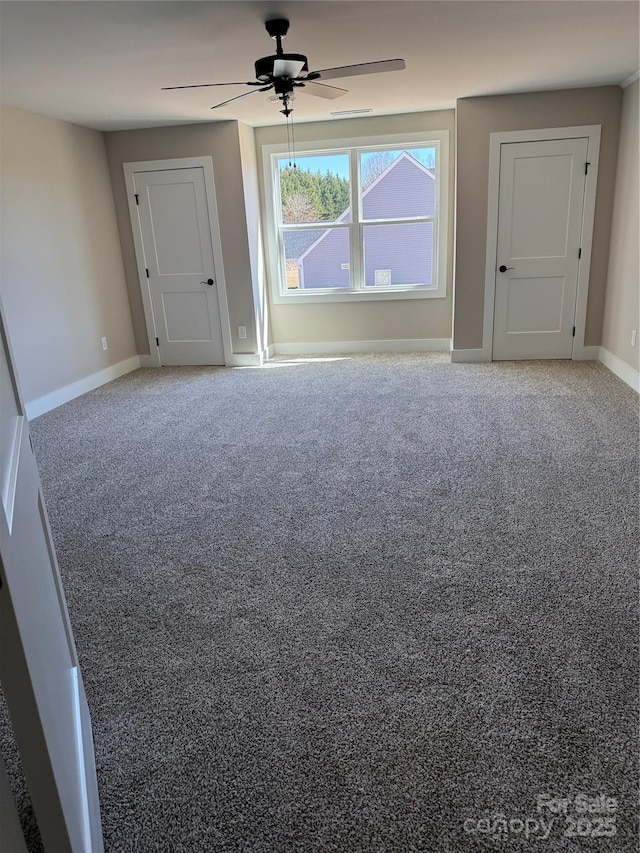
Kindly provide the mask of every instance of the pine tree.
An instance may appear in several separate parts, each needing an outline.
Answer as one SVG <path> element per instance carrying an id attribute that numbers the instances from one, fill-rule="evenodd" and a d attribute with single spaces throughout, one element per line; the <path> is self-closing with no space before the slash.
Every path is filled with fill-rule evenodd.
<path id="1" fill-rule="evenodd" d="M 280 171 L 280 181 L 283 222 L 287 223 L 317 221 L 333 221 L 339 217 L 349 205 L 349 180 L 329 171 L 323 174 L 292 167 L 288 167 Z"/>

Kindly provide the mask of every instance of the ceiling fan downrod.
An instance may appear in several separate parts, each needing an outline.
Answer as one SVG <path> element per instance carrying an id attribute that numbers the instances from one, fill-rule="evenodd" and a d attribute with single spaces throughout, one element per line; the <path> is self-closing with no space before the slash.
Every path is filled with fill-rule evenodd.
<path id="1" fill-rule="evenodd" d="M 299 54 L 292 54 L 284 53 L 282 46 L 282 40 L 287 34 L 289 27 L 289 21 L 285 19 L 273 19 L 265 23 L 265 27 L 269 36 L 276 41 L 276 51 L 275 55 L 260 58 L 255 63 L 255 70 L 256 78 L 261 82 L 273 82 L 277 79 L 294 79 L 303 72 L 308 73 L 308 64 L 306 56 Z M 293 91 L 291 86 L 288 91 Z"/>
<path id="2" fill-rule="evenodd" d="M 285 19 L 273 19 L 265 22 L 265 27 L 269 36 L 276 41 L 276 54 L 280 56 L 283 52 L 282 45 L 282 40 L 287 34 L 289 27 L 289 21 Z"/>

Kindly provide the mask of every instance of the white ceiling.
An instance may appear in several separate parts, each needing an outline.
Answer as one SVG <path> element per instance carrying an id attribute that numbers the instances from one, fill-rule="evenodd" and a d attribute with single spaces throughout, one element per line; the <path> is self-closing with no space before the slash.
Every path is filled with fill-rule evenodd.
<path id="1" fill-rule="evenodd" d="M 383 0 L 267 2 L 240 0 L 229 2 L 101 2 L 97 0 L 0 2 L 1 101 L 29 110 L 102 130 L 110 130 L 235 118 L 254 126 L 283 122 L 276 105 L 260 92 L 212 113 L 209 106 L 246 90 L 241 87 L 160 92 L 162 86 L 196 83 L 252 80 L 254 59 L 274 53 L 274 45 L 263 28 L 267 17 L 289 17 L 291 24 L 284 50 L 308 55 L 311 70 L 397 57 L 406 59 L 406 71 L 330 81 L 350 92 L 335 102 L 300 94 L 296 99 L 294 117 L 298 122 L 329 118 L 330 111 L 370 108 L 378 115 L 453 107 L 459 97 L 621 83 L 639 68 L 638 2 L 610 2 L 500 0 L 387 2 Z"/>

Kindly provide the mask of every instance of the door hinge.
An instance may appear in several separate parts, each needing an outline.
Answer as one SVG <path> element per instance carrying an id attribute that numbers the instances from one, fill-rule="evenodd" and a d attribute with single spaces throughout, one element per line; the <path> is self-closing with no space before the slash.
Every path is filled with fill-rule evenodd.
<path id="1" fill-rule="evenodd" d="M 160 338 L 156 337 L 156 344 L 159 348 L 159 339 Z"/>
<path id="2" fill-rule="evenodd" d="M 139 205 L 139 194 L 136 193 L 135 195 L 136 205 Z"/>
<path id="3" fill-rule="evenodd" d="M 147 267 L 146 270 L 146 277 L 149 278 L 149 271 Z"/>
<path id="4" fill-rule="evenodd" d="M 580 259 L 582 254 L 582 250 L 580 247 L 578 253 L 578 258 Z"/>
<path id="5" fill-rule="evenodd" d="M 575 337 L 576 328 L 577 327 L 573 326 L 572 335 L 572 337 Z"/>
<path id="6" fill-rule="evenodd" d="M 589 174 L 588 173 L 588 169 L 590 165 L 590 163 L 588 160 L 585 164 L 585 175 Z"/>

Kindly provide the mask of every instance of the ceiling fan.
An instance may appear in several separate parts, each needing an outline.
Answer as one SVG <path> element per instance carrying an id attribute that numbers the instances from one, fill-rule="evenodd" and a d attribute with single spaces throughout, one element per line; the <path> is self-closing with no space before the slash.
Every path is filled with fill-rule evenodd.
<path id="1" fill-rule="evenodd" d="M 405 64 L 404 59 L 391 59 L 350 65 L 310 72 L 307 57 L 303 55 L 283 52 L 282 41 L 289 29 L 289 20 L 279 18 L 270 20 L 265 23 L 266 32 L 276 41 L 276 55 L 260 58 L 255 63 L 255 71 L 256 81 L 200 84 L 166 87 L 162 90 L 199 88 L 220 86 L 243 85 L 254 87 L 249 91 L 214 105 L 211 109 L 216 109 L 255 93 L 274 89 L 276 99 L 281 101 L 284 107 L 281 112 L 288 118 L 292 111 L 291 103 L 295 90 L 303 89 L 304 93 L 328 99 L 334 99 L 349 93 L 346 89 L 326 85 L 321 81 L 368 74 L 404 70 Z"/>

